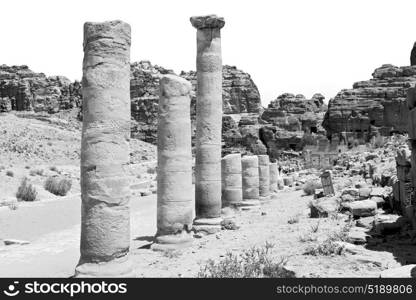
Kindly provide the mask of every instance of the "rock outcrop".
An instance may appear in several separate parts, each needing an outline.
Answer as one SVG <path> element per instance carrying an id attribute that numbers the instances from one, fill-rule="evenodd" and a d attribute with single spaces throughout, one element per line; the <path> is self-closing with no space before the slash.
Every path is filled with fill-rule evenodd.
<path id="1" fill-rule="evenodd" d="M 320 94 L 315 94 L 311 99 L 307 99 L 302 95 L 297 95 L 286 93 L 279 96 L 269 104 L 262 114 L 261 118 L 269 124 L 262 126 L 260 133 L 261 139 L 268 149 L 269 155 L 276 157 L 280 155 L 281 150 L 290 149 L 298 151 L 302 150 L 303 146 L 307 144 L 316 144 L 317 138 L 325 135 L 325 131 L 321 124 L 325 113 L 326 107 L 324 103 L 324 96 Z"/>
<path id="2" fill-rule="evenodd" d="M 159 94 L 159 81 L 162 76 L 166 74 L 174 74 L 173 70 L 166 69 L 157 65 L 153 65 L 148 61 L 139 61 L 131 64 L 131 77 L 130 86 L 131 108 L 132 122 L 131 127 L 132 133 L 132 137 L 154 144 L 157 144 L 157 121 Z"/>
<path id="3" fill-rule="evenodd" d="M 61 76 L 52 76 L 48 77 L 41 73 L 36 73 L 32 71 L 26 66 L 12 66 L 0 65 L 0 112 L 6 112 L 10 110 L 44 112 L 54 113 L 64 109 L 69 109 L 80 105 L 81 95 L 81 86 L 79 82 L 72 82 L 66 78 Z"/>
<path id="4" fill-rule="evenodd" d="M 350 141 L 354 139 L 368 141 L 370 138 L 379 134 L 386 136 L 396 133 L 403 133 L 408 131 L 408 116 L 409 112 L 406 102 L 407 89 L 414 86 L 416 82 L 416 66 L 411 66 L 397 67 L 389 64 L 385 64 L 375 70 L 373 74 L 373 78 L 367 81 L 361 81 L 354 83 L 353 88 L 340 91 L 334 98 L 329 101 L 327 112 L 324 119 L 323 126 L 326 130 L 329 138 L 336 136 L 341 140 L 346 139 Z"/>
<path id="5" fill-rule="evenodd" d="M 223 91 L 222 95 L 223 99 L 223 114 L 259 113 L 262 111 L 261 101 L 259 92 L 255 84 L 248 73 L 242 71 L 233 66 L 223 65 Z M 186 79 L 192 83 L 194 92 L 196 89 L 196 71 L 190 71 L 188 72 L 181 72 L 180 76 Z M 194 108 L 196 101 L 196 94 L 193 95 L 191 104 Z"/>

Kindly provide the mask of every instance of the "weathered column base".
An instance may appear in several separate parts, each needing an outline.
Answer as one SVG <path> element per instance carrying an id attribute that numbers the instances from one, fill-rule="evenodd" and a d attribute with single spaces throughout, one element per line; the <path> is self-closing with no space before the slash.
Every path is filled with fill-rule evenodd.
<path id="1" fill-rule="evenodd" d="M 158 236 L 155 237 L 155 242 L 151 245 L 151 249 L 155 251 L 163 251 L 176 250 L 183 249 L 192 245 L 194 240 L 192 234 L 188 232 L 183 232 L 179 234 L 166 235 Z"/>
<path id="2" fill-rule="evenodd" d="M 91 263 L 85 263 L 81 264 L 76 267 L 74 277 L 79 278 L 94 278 L 98 277 L 113 278 L 132 278 L 137 277 L 131 260 L 129 256 L 124 257 L 115 259 L 107 262 Z"/>
<path id="3" fill-rule="evenodd" d="M 260 208 L 261 206 L 261 202 L 257 199 L 254 199 L 250 200 L 245 200 L 240 203 L 239 203 L 235 206 L 239 209 L 244 210 L 255 210 Z"/>
<path id="4" fill-rule="evenodd" d="M 213 234 L 217 232 L 221 231 L 221 222 L 224 220 L 220 217 L 216 218 L 201 218 L 195 219 L 193 225 L 192 229 L 193 228 L 195 232 L 201 232 L 207 234 Z"/>
<path id="5" fill-rule="evenodd" d="M 269 196 L 260 196 L 259 198 L 260 202 L 267 202 L 271 200 L 271 195 L 267 195 Z"/>

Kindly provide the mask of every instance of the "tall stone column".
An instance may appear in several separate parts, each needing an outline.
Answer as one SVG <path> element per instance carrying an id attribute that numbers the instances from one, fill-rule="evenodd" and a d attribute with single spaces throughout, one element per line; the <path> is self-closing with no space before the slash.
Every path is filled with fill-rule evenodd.
<path id="1" fill-rule="evenodd" d="M 222 206 L 225 207 L 234 206 L 238 206 L 242 201 L 242 173 L 241 158 L 241 154 L 230 154 L 223 157 L 222 160 Z"/>
<path id="2" fill-rule="evenodd" d="M 241 161 L 242 163 L 242 178 L 243 196 L 243 200 L 240 206 L 245 207 L 257 207 L 260 205 L 259 196 L 259 173 L 258 156 L 244 156 Z"/>
<path id="3" fill-rule="evenodd" d="M 190 94 L 192 87 L 188 81 L 175 75 L 165 75 L 160 80 L 160 92 L 158 118 L 158 146 L 157 189 L 157 233 L 152 249 L 157 250 L 174 249 L 190 245 L 192 241 L 191 231 L 193 219 L 194 203 L 192 181 L 192 159 L 190 105 Z"/>
<path id="4" fill-rule="evenodd" d="M 190 17 L 191 24 L 197 29 L 197 57 L 196 61 L 197 77 L 196 130 L 195 143 L 196 141 L 195 186 L 196 216 L 194 223 L 196 230 L 202 230 L 208 233 L 213 233 L 221 229 L 221 155 L 222 99 L 222 72 L 221 41 L 220 30 L 225 24 L 224 19 L 213 15 L 206 16 Z"/>
<path id="5" fill-rule="evenodd" d="M 277 193 L 278 189 L 278 170 L 277 163 L 275 162 L 269 164 L 270 169 L 269 174 L 270 172 L 270 193 Z"/>
<path id="6" fill-rule="evenodd" d="M 92 23 L 88 22 L 84 24 L 84 52 L 82 85 L 83 105 L 83 118 L 81 152 L 81 195 L 82 199 L 81 212 L 81 244 L 80 248 L 81 256 L 74 276 L 81 277 L 130 277 L 134 276 L 132 265 L 129 259 L 130 237 L 130 213 L 129 209 L 130 191 L 130 179 L 128 174 L 130 151 L 129 146 L 130 134 L 130 26 L 126 23 L 119 21 L 111 21 L 100 23 Z"/>
<path id="7" fill-rule="evenodd" d="M 267 155 L 258 155 L 259 171 L 259 188 L 260 200 L 269 200 L 270 198 L 270 168 L 269 163 L 270 165 L 269 156 Z"/>

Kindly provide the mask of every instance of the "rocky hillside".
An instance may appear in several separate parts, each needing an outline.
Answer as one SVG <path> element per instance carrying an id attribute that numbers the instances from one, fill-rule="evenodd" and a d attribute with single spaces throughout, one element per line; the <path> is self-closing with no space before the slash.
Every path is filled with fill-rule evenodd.
<path id="1" fill-rule="evenodd" d="M 262 114 L 262 119 L 268 122 L 268 125 L 263 126 L 260 132 L 262 140 L 269 150 L 269 155 L 276 157 L 279 156 L 282 149 L 290 149 L 298 151 L 302 150 L 306 144 L 310 144 L 314 145 L 318 139 L 325 136 L 325 131 L 321 125 L 326 109 L 324 102 L 324 96 L 320 94 L 315 94 L 311 99 L 307 99 L 301 94 L 297 95 L 286 93 L 281 95 L 271 102 Z"/>
<path id="2" fill-rule="evenodd" d="M 0 68 L 0 112 L 7 112 L 11 110 L 54 113 L 71 108 L 76 108 L 80 110 L 79 117 L 82 118 L 82 106 L 81 83 L 77 81 L 73 83 L 61 76 L 47 77 L 42 73 L 35 73 L 26 66 L 15 66 L 9 67 L 3 64 Z M 165 74 L 173 74 L 173 71 L 157 65 L 153 65 L 148 61 L 131 63 L 131 80 L 130 84 L 132 125 L 132 137 L 155 144 L 157 137 L 157 121 L 159 90 L 159 78 Z M 253 114 L 256 120 L 262 111 L 260 96 L 259 92 L 250 75 L 234 67 L 225 65 L 223 69 L 223 105 L 224 115 Z M 196 88 L 196 71 L 190 71 L 179 74 L 191 82 L 194 90 L 191 102 L 191 117 L 195 118 Z"/>
<path id="3" fill-rule="evenodd" d="M 21 111 L 25 110 L 29 111 L 55 113 L 61 110 L 68 109 L 79 106 L 81 102 L 81 86 L 79 82 L 71 82 L 66 77 L 60 76 L 52 76 L 48 77 L 42 73 L 36 73 L 32 71 L 26 66 L 14 66 L 0 65 L 0 112 L 6 112 L 12 110 L 16 110 Z"/>
<path id="4" fill-rule="evenodd" d="M 416 82 L 416 66 L 411 66 L 397 67 L 389 64 L 385 64 L 375 70 L 372 79 L 365 81 L 361 81 L 354 83 L 353 88 L 340 91 L 335 97 L 329 101 L 328 108 L 323 124 L 329 137 L 337 136 L 341 138 L 367 140 L 373 136 L 379 134 L 387 136 L 393 133 L 400 133 L 407 132 L 408 109 L 406 105 L 406 101 L 407 89 L 414 86 Z"/>

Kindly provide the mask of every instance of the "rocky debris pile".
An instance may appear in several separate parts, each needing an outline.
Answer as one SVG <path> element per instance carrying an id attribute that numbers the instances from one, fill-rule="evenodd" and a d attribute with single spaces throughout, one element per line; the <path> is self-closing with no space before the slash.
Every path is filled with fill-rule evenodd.
<path id="1" fill-rule="evenodd" d="M 329 137 L 345 135 L 347 139 L 351 138 L 366 141 L 378 134 L 388 136 L 392 133 L 403 133 L 408 131 L 408 120 L 409 112 L 406 102 L 407 89 L 414 86 L 416 82 L 416 66 L 409 66 L 399 67 L 389 64 L 385 64 L 375 70 L 372 79 L 365 81 L 361 81 L 354 83 L 353 88 L 340 91 L 334 98 L 329 101 L 328 108 L 324 120 L 323 125 Z"/>
<path id="2" fill-rule="evenodd" d="M 336 194 L 324 196 L 321 190 L 316 190 L 314 198 L 310 204 L 310 216 L 317 218 L 344 215 L 348 215 L 352 221 L 348 236 L 347 242 L 359 245 L 365 245 L 367 249 L 374 249 L 378 251 L 394 251 L 396 256 L 400 258 L 402 264 L 414 264 L 416 260 L 413 249 L 416 242 L 415 216 L 408 213 L 409 209 L 402 209 L 410 207 L 406 201 L 412 198 L 405 189 L 405 184 L 410 182 L 410 151 L 406 143 L 406 137 L 397 135 L 392 137 L 384 144 L 383 148 L 369 149 L 365 150 L 360 146 L 358 151 L 349 151 L 341 156 L 338 165 L 332 169 L 332 178 Z"/>
<path id="3" fill-rule="evenodd" d="M 302 95 L 297 95 L 286 93 L 281 95 L 271 102 L 262 114 L 261 119 L 268 123 L 262 127 L 260 132 L 261 139 L 274 157 L 278 157 L 283 149 L 290 149 L 298 151 L 302 150 L 305 145 L 315 145 L 319 137 L 325 137 L 325 130 L 321 125 L 326 109 L 324 102 L 324 96 L 320 94 L 315 94 L 311 99 L 307 99 Z"/>
<path id="4" fill-rule="evenodd" d="M 52 76 L 48 77 L 42 73 L 36 73 L 32 71 L 26 66 L 14 66 L 0 65 L 0 112 L 7 112 L 13 110 L 23 111 L 24 110 L 29 111 L 55 113 L 61 110 L 77 107 L 80 105 L 81 93 L 81 86 L 79 82 L 72 82 L 65 77 L 61 76 Z"/>

